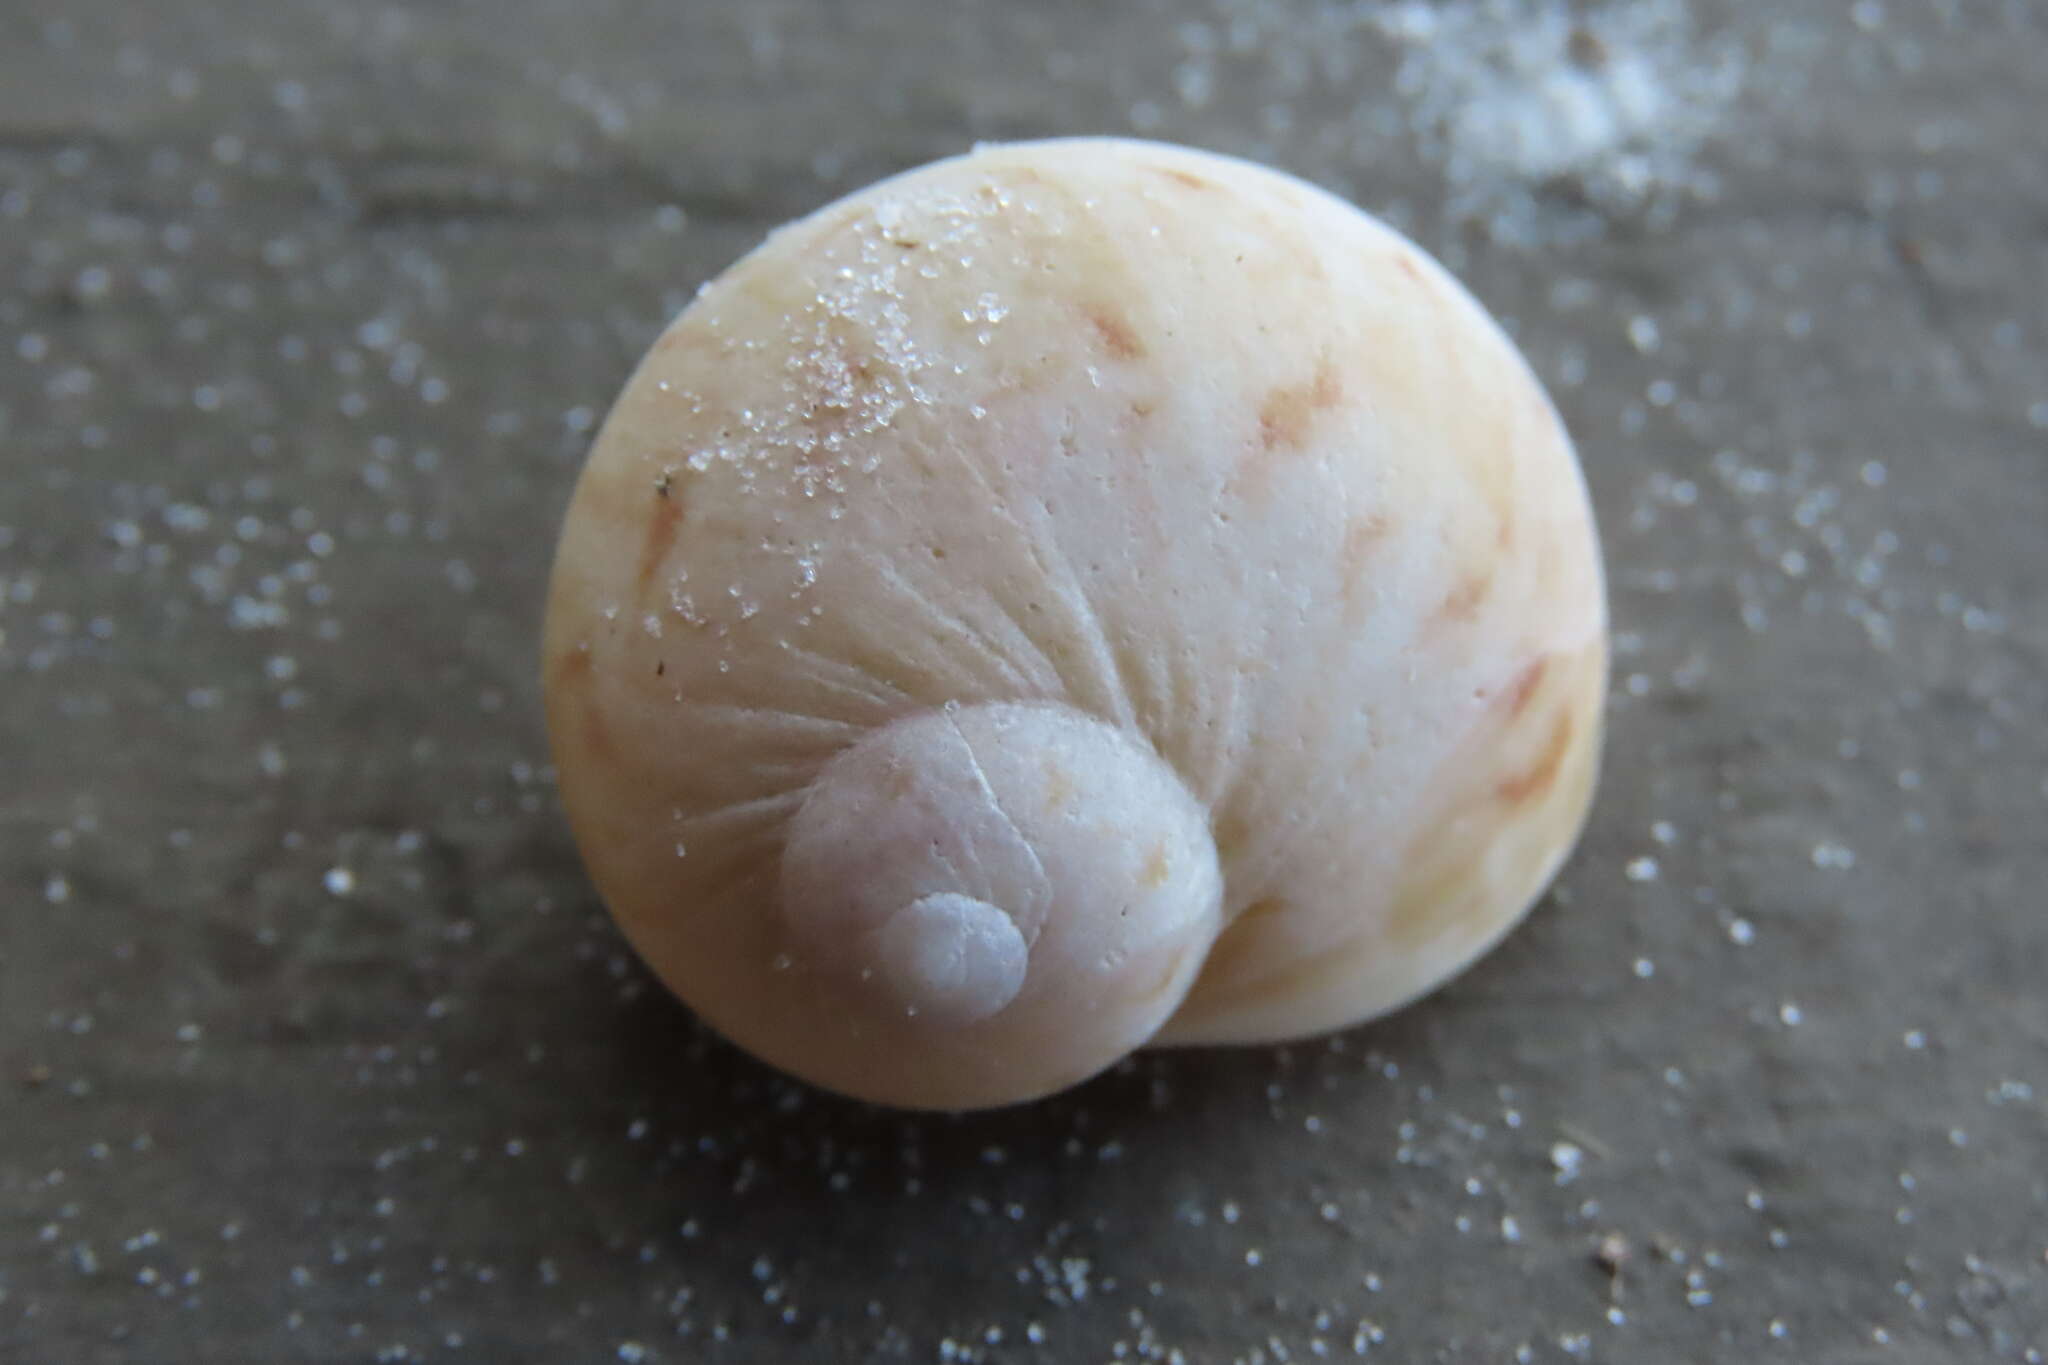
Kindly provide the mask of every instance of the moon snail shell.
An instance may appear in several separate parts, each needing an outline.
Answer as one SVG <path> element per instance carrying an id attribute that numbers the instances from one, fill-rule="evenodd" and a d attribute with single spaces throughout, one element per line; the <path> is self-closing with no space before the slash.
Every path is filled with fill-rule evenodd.
<path id="1" fill-rule="evenodd" d="M 1071 1086 L 1146 1045 L 1280 1041 L 1359 1023 L 1430 991 L 1492 946 L 1541 894 L 1576 840 L 1594 790 L 1608 631 L 1595 526 L 1573 448 L 1541 385 L 1484 309 L 1412 243 L 1347 203 L 1281 173 L 1211 154 L 1132 140 L 1064 140 L 983 149 L 884 181 L 780 230 L 706 288 L 655 343 L 609 414 L 576 487 L 555 562 L 543 649 L 548 720 L 565 807 L 596 888 L 652 970 L 717 1029 L 767 1062 L 833 1090 L 892 1105 L 961 1109 L 1020 1101 Z"/>

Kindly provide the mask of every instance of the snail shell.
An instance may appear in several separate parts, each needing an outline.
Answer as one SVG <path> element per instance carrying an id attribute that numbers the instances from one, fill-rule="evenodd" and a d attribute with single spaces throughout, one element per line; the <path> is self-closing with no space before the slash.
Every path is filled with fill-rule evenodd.
<path id="1" fill-rule="evenodd" d="M 1278 1040 L 1330 1030 L 1388 1011 L 1433 988 L 1488 948 L 1538 897 L 1577 837 L 1595 782 L 1607 626 L 1594 522 L 1570 442 L 1538 382 L 1480 306 L 1412 243 L 1344 202 L 1279 173 L 1215 155 L 1135 141 L 1069 140 L 985 149 L 883 182 L 781 230 L 707 288 L 654 345 L 610 413 L 573 496 L 553 575 L 544 660 L 549 723 L 566 807 L 595 884 L 638 951 L 675 992 L 742 1047 L 817 1084 L 872 1100 L 924 1108 L 998 1105 L 1062 1089 L 1145 1045 Z"/>

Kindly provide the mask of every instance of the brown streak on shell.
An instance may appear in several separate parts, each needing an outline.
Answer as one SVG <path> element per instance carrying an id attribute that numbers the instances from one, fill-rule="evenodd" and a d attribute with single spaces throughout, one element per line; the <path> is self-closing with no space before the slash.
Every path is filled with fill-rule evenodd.
<path id="1" fill-rule="evenodd" d="M 1185 171 L 1164 167 L 1153 167 L 1154 173 L 1188 188 L 1201 191 L 1213 190 L 1217 188 L 1211 181 Z"/>
<path id="2" fill-rule="evenodd" d="M 1439 627 L 1470 622 L 1476 617 L 1492 586 L 1493 579 L 1490 569 L 1463 576 L 1432 614 L 1429 625 Z"/>
<path id="3" fill-rule="evenodd" d="M 592 755 L 604 760 L 616 759 L 618 752 L 609 728 L 602 718 L 594 699 L 586 699 L 583 705 L 581 721 L 585 745 Z"/>
<path id="4" fill-rule="evenodd" d="M 574 692 L 574 710 L 585 746 L 597 758 L 608 760 L 616 757 L 618 750 L 602 717 L 595 697 L 587 694 L 594 677 L 594 660 L 589 648 L 576 648 L 557 656 L 550 669 L 555 696 L 566 705 Z"/>
<path id="5" fill-rule="evenodd" d="M 1363 589 L 1365 585 L 1365 568 L 1379 542 L 1383 540 L 1390 529 L 1385 518 L 1376 512 L 1353 517 L 1346 528 L 1340 555 L 1341 594 L 1349 620 L 1355 620 L 1363 603 Z"/>
<path id="6" fill-rule="evenodd" d="M 679 531 L 684 509 L 679 484 L 673 472 L 664 472 L 654 489 L 655 508 L 649 522 L 638 565 L 635 582 L 643 594 L 673 547 Z"/>
<path id="7" fill-rule="evenodd" d="M 1147 354 L 1145 346 L 1127 321 L 1105 306 L 1091 306 L 1085 309 L 1086 319 L 1098 334 L 1106 350 L 1119 360 L 1138 360 Z"/>
<path id="8" fill-rule="evenodd" d="M 558 688 L 565 688 L 578 683 L 592 673 L 594 666 L 589 648 L 574 648 L 565 651 L 556 657 L 549 670 L 553 675 L 554 685 Z"/>
<path id="9" fill-rule="evenodd" d="M 1501 695 L 1501 704 L 1510 720 L 1520 716 L 1534 698 L 1545 676 L 1549 663 L 1548 655 L 1535 659 L 1518 674 L 1515 680 Z"/>
<path id="10" fill-rule="evenodd" d="M 1307 384 L 1278 387 L 1269 392 L 1259 410 L 1260 442 L 1267 452 L 1281 446 L 1299 448 L 1305 443 L 1314 417 L 1319 412 L 1335 406 L 1343 396 L 1342 384 L 1326 355 L 1318 364 L 1314 377 Z"/>
<path id="11" fill-rule="evenodd" d="M 1568 754 L 1574 729 L 1571 712 L 1563 710 L 1554 722 L 1550 738 L 1535 764 L 1523 773 L 1503 781 L 1496 789 L 1496 796 L 1511 804 L 1520 804 L 1541 795 L 1556 779 Z"/>

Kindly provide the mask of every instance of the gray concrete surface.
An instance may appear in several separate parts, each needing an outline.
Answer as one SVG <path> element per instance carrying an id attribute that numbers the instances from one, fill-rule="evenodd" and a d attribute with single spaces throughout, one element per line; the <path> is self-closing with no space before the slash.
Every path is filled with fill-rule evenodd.
<path id="1" fill-rule="evenodd" d="M 10 0 L 0 7 L 0 1350 L 11 1361 L 1804 1361 L 2039 1360 L 2048 1349 L 2048 734 L 2048 142 L 2048 14 L 2029 4 L 1707 4 L 1365 6 L 1249 0 L 1182 3 L 337 4 Z M 535 683 L 535 629 L 552 534 L 590 430 L 643 345 L 694 288 L 778 221 L 887 171 L 990 137 L 1137 131 L 1261 157 L 1332 185 L 1407 227 L 1511 321 L 1579 437 L 1607 536 L 1620 653 L 1604 791 L 1583 851 L 1524 930 L 1450 989 L 1389 1021 L 1296 1048 L 1152 1056 L 1051 1103 L 959 1120 L 877 1113 L 788 1084 L 707 1036 L 633 962 L 586 885 L 552 800 Z"/>

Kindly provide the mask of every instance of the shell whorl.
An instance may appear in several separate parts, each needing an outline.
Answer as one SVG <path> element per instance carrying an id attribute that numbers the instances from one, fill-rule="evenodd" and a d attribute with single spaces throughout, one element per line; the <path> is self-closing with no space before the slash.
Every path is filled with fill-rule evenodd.
<path id="1" fill-rule="evenodd" d="M 996 703 L 924 710 L 882 726 L 831 762 L 813 783 L 788 831 L 780 866 L 780 908 L 796 962 L 853 986 L 871 1007 L 936 1027 L 1026 1033 L 1029 1052 L 1061 1072 L 1098 1069 L 1147 1039 L 1176 1007 L 1219 928 L 1223 881 L 1207 814 L 1168 764 L 1131 733 L 1064 705 Z M 1059 1031 L 1042 1028 L 1049 1010 L 1066 1022 Z"/>

